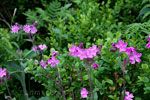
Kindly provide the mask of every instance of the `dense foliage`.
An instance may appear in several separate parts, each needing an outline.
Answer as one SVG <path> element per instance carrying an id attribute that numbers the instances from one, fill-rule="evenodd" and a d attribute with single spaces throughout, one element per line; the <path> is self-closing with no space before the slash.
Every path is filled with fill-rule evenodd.
<path id="1" fill-rule="evenodd" d="M 85 97 L 88 100 L 133 100 L 128 98 L 134 96 L 134 100 L 150 100 L 150 70 L 149 66 L 150 56 L 149 51 L 150 45 L 149 41 L 150 41 L 148 34 L 150 33 L 149 21 L 150 13 L 150 0 L 37 0 L 16 0 L 16 3 L 5 0 L 0 4 L 1 8 L 0 13 L 0 37 L 0 99 L 2 100 L 11 98 L 13 100 L 84 100 Z"/>

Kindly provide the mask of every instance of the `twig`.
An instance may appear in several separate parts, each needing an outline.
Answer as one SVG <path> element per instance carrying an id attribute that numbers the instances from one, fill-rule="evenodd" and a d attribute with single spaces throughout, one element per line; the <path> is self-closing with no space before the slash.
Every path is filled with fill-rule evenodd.
<path id="1" fill-rule="evenodd" d="M 10 25 L 6 20 L 2 14 L 0 13 L 1 18 L 0 19 L 2 21 L 10 28 L 11 28 Z"/>
<path id="2" fill-rule="evenodd" d="M 11 21 L 11 25 L 12 25 L 15 15 L 17 11 L 17 8 L 15 8 L 13 14 Z"/>

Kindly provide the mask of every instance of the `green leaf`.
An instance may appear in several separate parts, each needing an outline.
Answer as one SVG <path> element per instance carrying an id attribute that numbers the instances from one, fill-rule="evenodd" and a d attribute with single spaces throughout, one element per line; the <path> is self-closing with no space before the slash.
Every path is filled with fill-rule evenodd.
<path id="1" fill-rule="evenodd" d="M 113 85 L 113 81 L 110 79 L 106 78 L 105 81 L 110 84 Z"/>
<path id="2" fill-rule="evenodd" d="M 61 30 L 57 28 L 52 28 L 53 32 L 60 35 L 62 34 Z"/>
<path id="3" fill-rule="evenodd" d="M 39 100 L 37 99 L 33 96 L 28 99 L 30 100 Z"/>
<path id="4" fill-rule="evenodd" d="M 143 19 L 144 19 L 150 15 L 150 12 L 146 12 L 143 17 Z"/>
<path id="5" fill-rule="evenodd" d="M 14 100 L 16 100 L 16 98 L 11 99 Z"/>
<path id="6" fill-rule="evenodd" d="M 138 76 L 139 80 L 143 82 L 148 83 L 149 81 L 150 80 L 146 77 L 142 77 Z"/>
<path id="7" fill-rule="evenodd" d="M 17 58 L 18 58 L 18 56 L 17 52 L 12 49 L 11 49 L 4 47 L 4 48 L 8 53 Z"/>
<path id="8" fill-rule="evenodd" d="M 139 14 L 139 16 L 140 16 L 144 14 L 145 14 L 145 13 L 150 11 L 150 8 L 146 8 L 142 10 L 141 10 Z"/>
<path id="9" fill-rule="evenodd" d="M 66 4 L 63 8 L 68 9 L 70 6 L 71 8 L 72 3 L 68 3 L 70 4 Z"/>
<path id="10" fill-rule="evenodd" d="M 16 49 L 19 49 L 19 45 L 15 42 L 10 42 L 13 44 L 18 48 Z"/>
<path id="11" fill-rule="evenodd" d="M 146 64 L 142 64 L 142 69 L 147 70 L 148 69 L 148 65 Z"/>
<path id="12" fill-rule="evenodd" d="M 28 58 L 28 59 L 36 56 L 37 54 L 32 50 L 26 50 L 22 53 L 26 54 L 22 57 L 27 58 Z"/>
<path id="13" fill-rule="evenodd" d="M 40 100 L 51 100 L 47 97 L 42 97 L 40 98 L 38 99 Z"/>
<path id="14" fill-rule="evenodd" d="M 88 80 L 89 79 L 88 75 L 84 75 L 83 78 L 83 80 Z"/>
<path id="15" fill-rule="evenodd" d="M 136 97 L 135 100 L 143 100 L 140 98 Z"/>
<path id="16" fill-rule="evenodd" d="M 102 88 L 102 84 L 95 78 L 95 85 L 99 88 L 101 89 Z"/>
<path id="17" fill-rule="evenodd" d="M 104 61 L 109 63 L 109 58 L 106 56 L 102 56 L 101 59 L 104 60 Z"/>
<path id="18" fill-rule="evenodd" d="M 94 100 L 98 100 L 98 97 L 97 92 L 94 92 Z"/>
<path id="19" fill-rule="evenodd" d="M 145 90 L 144 94 L 149 94 L 150 92 L 150 87 L 145 87 L 144 90 Z"/>

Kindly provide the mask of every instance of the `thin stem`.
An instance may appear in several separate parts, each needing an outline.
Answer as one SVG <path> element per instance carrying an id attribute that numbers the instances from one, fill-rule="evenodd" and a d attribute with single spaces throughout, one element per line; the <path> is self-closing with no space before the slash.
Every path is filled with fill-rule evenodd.
<path id="1" fill-rule="evenodd" d="M 78 74 L 79 72 L 79 76 L 81 84 L 83 84 L 81 72 L 80 68 Z"/>
<path id="2" fill-rule="evenodd" d="M 22 72 L 24 74 L 23 83 L 23 88 L 26 99 L 27 100 L 28 100 L 28 93 L 26 87 L 25 74 L 26 73 Z"/>
<path id="3" fill-rule="evenodd" d="M 65 94 L 63 88 L 62 84 L 62 80 L 60 76 L 59 68 L 56 66 L 57 72 L 57 78 L 58 76 L 60 90 L 63 96 L 64 100 L 66 100 Z"/>
<path id="4" fill-rule="evenodd" d="M 11 94 L 7 83 L 7 77 L 5 80 L 6 87 L 9 95 L 11 98 Z"/>
<path id="5" fill-rule="evenodd" d="M 54 80 L 50 74 L 48 73 L 46 69 L 44 69 L 45 71 L 48 75 L 49 78 L 50 76 L 50 79 Z"/>
<path id="6" fill-rule="evenodd" d="M 13 14 L 11 21 L 11 26 L 14 20 L 15 14 L 16 14 L 17 8 L 15 8 Z"/>
<path id="7" fill-rule="evenodd" d="M 121 57 L 119 52 L 118 50 L 119 62 L 119 67 L 120 67 L 123 74 L 123 100 L 125 96 L 125 82 L 126 84 L 125 77 L 125 70 L 126 66 L 124 66 L 126 65 L 122 66 L 121 61 Z M 122 96 L 122 92 L 119 99 L 120 100 L 121 100 Z"/>
<path id="8" fill-rule="evenodd" d="M 2 21 L 10 28 L 11 28 L 10 25 L 6 20 L 2 14 L 1 12 L 0 14 L 1 18 L 0 19 Z"/>
<path id="9" fill-rule="evenodd" d="M 89 78 L 90 90 L 92 98 L 92 100 L 94 100 L 93 90 L 92 83 L 92 69 L 90 65 L 88 63 L 88 74 Z"/>
<path id="10" fill-rule="evenodd" d="M 33 47 L 35 45 L 34 41 L 30 33 L 29 34 L 29 39 L 31 40 Z M 40 55 L 39 57 L 38 54 L 37 50 L 36 52 L 35 50 L 36 54 L 38 57 L 38 61 L 40 61 Z"/>
<path id="11" fill-rule="evenodd" d="M 123 72 L 123 91 L 124 89 L 123 93 L 123 97 L 125 97 L 125 85 L 126 81 L 125 80 L 125 72 Z"/>
<path id="12" fill-rule="evenodd" d="M 72 96 L 73 100 L 75 100 L 74 95 L 74 91 L 72 89 Z M 72 76 L 70 74 L 70 80 L 72 86 Z"/>

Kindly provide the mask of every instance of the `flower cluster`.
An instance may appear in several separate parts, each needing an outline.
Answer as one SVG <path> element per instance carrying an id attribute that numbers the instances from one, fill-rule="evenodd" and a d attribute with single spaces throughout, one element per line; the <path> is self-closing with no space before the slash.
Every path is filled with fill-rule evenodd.
<path id="1" fill-rule="evenodd" d="M 87 49 L 81 49 L 81 48 L 74 45 L 73 46 L 69 48 L 70 53 L 68 54 L 74 57 L 79 57 L 81 61 L 82 60 L 85 58 L 92 58 L 98 55 L 98 52 L 100 52 L 102 47 L 102 44 L 97 50 L 97 45 L 92 45 L 94 46 Z M 83 45 L 83 44 L 82 43 L 82 45 Z"/>
<path id="2" fill-rule="evenodd" d="M 148 38 L 148 40 L 147 38 L 148 44 L 145 46 L 148 48 L 150 48 L 150 33 Z"/>
<path id="3" fill-rule="evenodd" d="M 14 23 L 16 24 L 12 26 L 11 29 L 11 33 L 18 33 L 20 29 L 20 27 L 18 23 Z"/>
<path id="4" fill-rule="evenodd" d="M 83 88 L 81 91 L 81 97 L 83 98 L 87 98 L 88 92 L 86 89 L 87 88 Z"/>
<path id="5" fill-rule="evenodd" d="M 0 82 L 3 82 L 6 76 L 9 80 L 10 78 L 10 77 L 8 73 L 6 72 L 6 68 L 2 69 L 1 67 L 0 70 Z"/>
<path id="6" fill-rule="evenodd" d="M 115 46 L 117 48 L 119 48 L 120 52 L 125 51 L 128 44 L 123 42 L 123 40 L 119 40 L 119 43 L 116 43 Z"/>
<path id="7" fill-rule="evenodd" d="M 53 52 L 52 55 L 52 57 L 48 59 L 47 58 L 47 62 L 44 62 L 44 60 L 41 60 L 40 64 L 44 69 L 48 68 L 46 66 L 46 64 L 51 64 L 52 67 L 55 67 L 57 63 L 58 65 L 59 63 L 59 59 L 58 61 L 55 57 L 57 54 L 57 52 Z"/>
<path id="8" fill-rule="evenodd" d="M 135 60 L 137 62 L 141 62 L 140 56 L 141 58 L 142 54 L 140 53 L 135 52 L 138 50 L 133 47 L 128 47 L 127 49 L 127 45 L 129 44 L 123 42 L 123 40 L 119 40 L 119 43 L 117 43 L 116 42 L 115 47 L 112 48 L 118 48 L 120 51 L 121 53 L 122 51 L 125 52 L 129 57 L 129 59 L 131 64 L 135 64 Z"/>
<path id="9" fill-rule="evenodd" d="M 29 24 L 25 25 L 24 24 L 23 30 L 24 32 L 34 34 L 38 31 L 37 30 L 36 27 L 37 23 L 36 21 L 33 25 L 27 25 Z"/>
<path id="10" fill-rule="evenodd" d="M 125 94 L 126 94 L 126 95 L 124 99 L 125 100 L 133 100 L 134 97 L 132 93 L 129 93 L 127 90 Z"/>
<path id="11" fill-rule="evenodd" d="M 32 49 L 32 50 L 36 52 L 39 50 L 39 51 L 43 51 L 47 46 L 45 44 L 41 44 L 37 46 L 35 44 Z"/>
<path id="12" fill-rule="evenodd" d="M 24 32 L 28 33 L 32 34 L 31 35 L 36 33 L 37 31 L 36 27 L 37 25 L 37 21 L 35 21 L 33 25 L 28 25 L 28 24 L 23 26 L 23 28 L 20 27 L 18 23 L 14 23 L 16 24 L 12 26 L 11 29 L 11 33 L 18 33 L 19 31 L 19 30 L 23 29 Z"/>
<path id="13" fill-rule="evenodd" d="M 48 68 L 46 66 L 46 64 L 43 59 L 42 61 L 41 59 L 40 64 L 44 69 Z"/>

